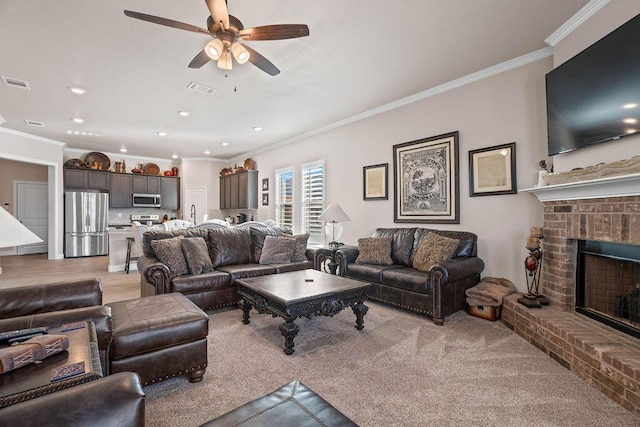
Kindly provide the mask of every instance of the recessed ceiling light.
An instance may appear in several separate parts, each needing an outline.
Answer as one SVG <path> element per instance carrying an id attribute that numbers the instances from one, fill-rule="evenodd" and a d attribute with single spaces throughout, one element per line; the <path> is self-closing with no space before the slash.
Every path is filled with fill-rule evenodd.
<path id="1" fill-rule="evenodd" d="M 624 105 L 623 104 L 622 108 L 629 109 L 635 108 L 639 105 L 636 103 L 629 103 Z"/>
<path id="2" fill-rule="evenodd" d="M 66 133 L 70 135 L 76 135 L 95 136 L 97 137 L 101 135 L 98 133 L 87 132 L 83 132 L 75 130 L 67 130 Z"/>
<path id="3" fill-rule="evenodd" d="M 204 151 L 205 156 L 206 155 L 210 155 L 211 153 L 211 152 L 207 150 L 208 151 Z"/>
<path id="4" fill-rule="evenodd" d="M 125 153 L 128 151 L 125 147 L 122 147 L 120 150 L 120 152 Z"/>
<path id="5" fill-rule="evenodd" d="M 190 112 L 182 110 L 179 110 L 178 113 L 180 116 L 185 117 L 189 116 L 190 114 Z"/>
<path id="6" fill-rule="evenodd" d="M 85 120 L 79 117 L 75 117 L 71 119 L 73 122 L 79 124 L 84 123 Z"/>
<path id="7" fill-rule="evenodd" d="M 627 118 L 623 119 L 623 122 L 627 124 L 634 124 L 638 122 L 638 120 L 634 118 Z"/>
<path id="8" fill-rule="evenodd" d="M 75 94 L 85 94 L 86 92 L 86 90 L 80 87 L 70 87 L 69 90 Z"/>
<path id="9" fill-rule="evenodd" d="M 222 141 L 221 146 L 227 146 L 230 144 L 227 142 L 223 142 Z"/>
<path id="10" fill-rule="evenodd" d="M 628 134 L 632 134 L 637 132 L 637 130 L 635 129 L 629 129 L 625 132 Z"/>
<path id="11" fill-rule="evenodd" d="M 253 126 L 253 130 L 257 132 L 261 131 L 262 129 L 262 127 L 256 127 L 258 126 L 254 127 Z"/>
<path id="12" fill-rule="evenodd" d="M 163 131 L 160 131 L 156 133 L 160 136 L 166 136 L 167 134 L 167 133 Z"/>
<path id="13" fill-rule="evenodd" d="M 172 156 L 173 159 L 177 159 L 180 157 L 176 154 L 175 154 L 173 155 Z"/>

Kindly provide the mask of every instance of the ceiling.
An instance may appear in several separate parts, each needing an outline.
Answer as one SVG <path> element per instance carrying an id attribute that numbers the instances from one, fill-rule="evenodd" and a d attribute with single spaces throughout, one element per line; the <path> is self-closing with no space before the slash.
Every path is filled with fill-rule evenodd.
<path id="1" fill-rule="evenodd" d="M 309 37 L 287 40 L 245 42 L 280 68 L 281 73 L 273 78 L 247 62 L 226 73 L 211 62 L 198 70 L 186 67 L 211 38 L 205 35 L 179 30 L 125 17 L 123 9 L 159 16 L 206 28 L 207 8 L 204 0 L 163 1 L 133 0 L 88 1 L 84 0 L 1 0 L 0 5 L 0 75 L 29 82 L 30 91 L 0 84 L 0 114 L 6 121 L 2 127 L 64 142 L 71 148 L 110 152 L 126 147 L 128 154 L 170 159 L 172 155 L 189 158 L 200 157 L 231 159 L 316 131 L 353 116 L 469 74 L 545 47 L 544 40 L 586 4 L 588 0 L 404 0 L 400 1 L 366 0 L 228 0 L 229 13 L 240 19 L 246 27 L 290 23 L 309 25 Z M 193 82 L 217 89 L 211 96 L 186 89 Z M 86 89 L 85 95 L 73 95 L 68 89 L 74 85 Z M 25 120 L 41 121 L 45 127 L 27 126 Z M 187 117 L 178 116 L 179 109 L 192 113 Z M 67 134 L 69 130 L 100 135 Z M 81 125 L 71 122 L 74 117 L 85 119 Z"/>

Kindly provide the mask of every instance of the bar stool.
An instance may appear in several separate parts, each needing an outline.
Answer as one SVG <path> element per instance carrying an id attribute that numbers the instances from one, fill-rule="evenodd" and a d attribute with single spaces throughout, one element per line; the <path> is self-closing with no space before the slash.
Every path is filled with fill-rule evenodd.
<path id="1" fill-rule="evenodd" d="M 134 242 L 134 238 L 132 237 L 127 237 L 127 252 L 125 264 L 125 272 L 129 275 L 130 263 L 132 260 L 136 260 L 139 258 L 137 257 L 131 257 L 132 245 L 133 247 Z"/>

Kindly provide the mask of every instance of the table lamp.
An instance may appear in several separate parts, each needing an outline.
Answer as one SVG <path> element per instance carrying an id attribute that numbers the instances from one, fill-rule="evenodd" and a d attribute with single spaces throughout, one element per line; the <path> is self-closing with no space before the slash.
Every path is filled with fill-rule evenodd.
<path id="1" fill-rule="evenodd" d="M 341 245 L 337 241 L 340 237 L 342 233 L 342 225 L 338 222 L 343 221 L 351 221 L 348 216 L 338 204 L 330 204 L 318 218 L 326 222 L 325 229 L 325 234 L 330 241 L 329 246 L 336 248 Z"/>
<path id="2" fill-rule="evenodd" d="M 40 238 L 4 209 L 0 208 L 0 248 L 11 247 L 41 242 L 44 241 Z M 0 275 L 2 272 L 2 267 L 0 262 Z"/>

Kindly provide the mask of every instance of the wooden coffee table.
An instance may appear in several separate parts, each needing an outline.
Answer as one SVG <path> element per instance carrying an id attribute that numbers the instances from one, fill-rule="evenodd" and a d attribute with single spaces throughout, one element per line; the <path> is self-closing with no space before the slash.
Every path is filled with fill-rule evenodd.
<path id="1" fill-rule="evenodd" d="M 278 328 L 285 339 L 285 346 L 284 351 L 288 356 L 294 353 L 294 339 L 300 328 L 293 321 L 300 317 L 310 318 L 311 315 L 333 316 L 347 307 L 351 307 L 356 317 L 356 328 L 361 331 L 364 327 L 363 319 L 369 308 L 365 304 L 366 294 L 371 285 L 366 283 L 309 269 L 304 270 L 236 280 L 239 294 L 243 297 L 242 303 L 244 324 L 250 323 L 249 313 L 252 306 L 260 313 L 267 313 L 281 317 L 286 321 Z"/>

